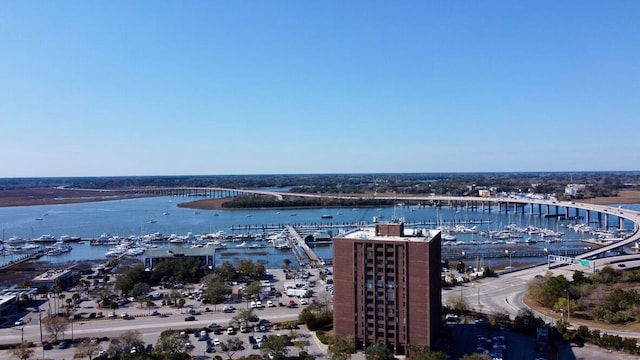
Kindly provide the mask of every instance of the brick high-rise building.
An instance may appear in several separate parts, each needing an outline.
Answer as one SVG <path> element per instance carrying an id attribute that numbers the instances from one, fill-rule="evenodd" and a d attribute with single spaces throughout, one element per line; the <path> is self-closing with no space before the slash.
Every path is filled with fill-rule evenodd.
<path id="1" fill-rule="evenodd" d="M 408 345 L 434 347 L 441 321 L 441 232 L 424 229 L 405 229 L 403 223 L 381 223 L 372 228 L 362 229 L 334 238 L 333 244 L 334 296 L 334 330 L 337 336 L 355 335 L 357 349 L 363 349 L 378 342 L 384 343 L 396 354 L 408 354 Z"/>

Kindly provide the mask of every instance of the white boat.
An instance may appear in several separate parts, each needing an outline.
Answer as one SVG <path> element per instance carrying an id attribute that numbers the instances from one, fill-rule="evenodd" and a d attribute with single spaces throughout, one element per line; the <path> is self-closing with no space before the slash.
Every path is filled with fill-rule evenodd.
<path id="1" fill-rule="evenodd" d="M 52 243 L 57 241 L 57 239 L 55 236 L 48 234 L 44 235 L 42 235 L 39 237 L 33 240 L 35 242 L 43 242 L 47 243 L 50 242 Z"/>
<path id="2" fill-rule="evenodd" d="M 5 243 L 10 246 L 14 246 L 19 245 L 26 243 L 26 240 L 20 237 L 17 236 L 13 236 L 6 240 L 5 239 Z"/>
<path id="3" fill-rule="evenodd" d="M 20 246 L 15 246 L 10 249 L 14 253 L 30 253 L 40 249 L 40 245 L 39 245 L 32 243 L 25 243 L 24 245 Z"/>
<path id="4" fill-rule="evenodd" d="M 241 243 L 236 245 L 236 247 L 245 247 L 247 246 L 246 241 L 244 241 Z"/>
<path id="5" fill-rule="evenodd" d="M 449 233 L 442 233 L 442 237 L 441 235 L 443 241 L 449 241 L 451 242 L 456 241 L 456 236 L 453 235 Z"/>

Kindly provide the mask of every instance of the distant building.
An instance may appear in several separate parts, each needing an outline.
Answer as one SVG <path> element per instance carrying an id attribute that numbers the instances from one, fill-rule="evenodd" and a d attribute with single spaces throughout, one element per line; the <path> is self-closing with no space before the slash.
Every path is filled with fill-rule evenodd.
<path id="1" fill-rule="evenodd" d="M 204 266 L 214 268 L 214 264 L 215 248 L 194 248 L 172 249 L 167 249 L 156 248 L 152 249 L 146 249 L 143 255 L 143 261 L 145 268 L 153 269 L 154 266 L 160 262 L 170 259 L 175 259 L 187 257 L 192 257 L 200 259 Z"/>
<path id="2" fill-rule="evenodd" d="M 337 336 L 355 336 L 357 348 L 363 349 L 378 342 L 384 343 L 396 354 L 408 355 L 409 345 L 434 347 L 441 322 L 441 236 L 439 231 L 405 229 L 403 223 L 379 223 L 373 228 L 360 229 L 334 238 L 333 245 L 334 275 L 334 331 Z"/>
<path id="3" fill-rule="evenodd" d="M 567 184 L 564 191 L 565 195 L 565 196 L 573 198 L 580 198 L 584 196 L 584 190 L 586 189 L 586 185 L 584 184 Z"/>
<path id="4" fill-rule="evenodd" d="M 481 189 L 479 190 L 478 191 L 478 195 L 481 197 L 490 197 L 491 192 L 487 189 Z"/>
<path id="5" fill-rule="evenodd" d="M 71 282 L 72 276 L 72 271 L 69 269 L 53 269 L 55 270 L 50 270 L 37 276 L 31 280 L 31 286 L 38 288 L 43 288 L 47 290 L 51 289 L 55 284 L 64 288 Z"/>

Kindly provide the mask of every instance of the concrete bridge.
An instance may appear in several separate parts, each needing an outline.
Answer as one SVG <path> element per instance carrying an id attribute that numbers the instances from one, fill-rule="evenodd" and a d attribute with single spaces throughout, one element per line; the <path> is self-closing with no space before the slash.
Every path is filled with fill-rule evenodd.
<path id="1" fill-rule="evenodd" d="M 524 214 L 527 207 L 532 214 L 537 212 L 540 216 L 567 218 L 579 218 L 581 210 L 585 215 L 585 223 L 597 223 L 598 227 L 607 229 L 611 218 L 617 219 L 618 229 L 623 230 L 625 219 L 633 223 L 633 229 L 631 234 L 623 240 L 608 245 L 582 254 L 576 257 L 583 259 L 597 256 L 604 253 L 633 243 L 640 240 L 640 212 L 632 210 L 608 206 L 570 201 L 559 201 L 551 199 L 540 199 L 524 197 L 474 197 L 452 196 L 386 196 L 364 195 L 341 195 L 296 193 L 214 187 L 145 187 L 125 190 L 109 190 L 97 189 L 93 191 L 108 192 L 127 192 L 140 195 L 163 196 L 181 196 L 212 197 L 216 198 L 225 197 L 260 195 L 275 197 L 278 201 L 286 197 L 341 199 L 355 200 L 360 199 L 376 199 L 391 200 L 398 203 L 410 203 L 434 206 L 445 206 L 453 208 L 470 208 L 477 211 L 490 212 L 496 205 L 499 213 L 506 213 L 510 212 Z M 91 189 L 81 189 L 87 191 Z"/>

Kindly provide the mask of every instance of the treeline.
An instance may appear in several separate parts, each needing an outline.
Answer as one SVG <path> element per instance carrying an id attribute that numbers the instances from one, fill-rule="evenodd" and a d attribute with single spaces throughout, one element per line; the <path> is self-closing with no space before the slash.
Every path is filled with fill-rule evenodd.
<path id="1" fill-rule="evenodd" d="M 572 281 L 567 280 L 564 276 L 550 276 L 542 278 L 538 277 L 530 287 L 529 292 L 530 297 L 543 306 L 562 313 L 566 316 L 600 321 L 615 324 L 623 324 L 637 321 L 640 317 L 640 307 L 636 304 L 640 303 L 640 294 L 635 288 L 640 286 L 640 271 L 619 271 L 610 267 L 605 267 L 599 272 L 587 277 L 580 270 L 574 273 Z"/>
<path id="2" fill-rule="evenodd" d="M 186 257 L 182 258 L 170 259 L 158 263 L 151 271 L 147 271 L 142 264 L 128 268 L 119 275 L 115 283 L 115 288 L 126 294 L 133 292 L 137 293 L 142 292 L 138 289 L 145 289 L 151 286 L 156 286 L 160 284 L 183 283 L 198 283 L 207 275 L 211 273 L 203 264 L 201 260 L 191 257 Z M 215 268 L 213 272 L 219 276 L 222 281 L 253 281 L 260 280 L 264 277 L 266 270 L 263 264 L 259 263 L 254 263 L 248 260 L 244 260 L 239 262 L 236 267 L 228 261 Z M 140 294 L 132 294 L 135 296 Z"/>
<path id="3" fill-rule="evenodd" d="M 549 173 L 415 173 L 393 174 L 303 174 L 239 175 L 167 176 L 47 178 L 0 178 L 0 189 L 23 189 L 31 187 L 47 187 L 62 186 L 97 189 L 127 189 L 139 187 L 218 187 L 242 189 L 252 189 L 267 188 L 288 189 L 292 192 L 320 194 L 349 194 L 378 193 L 454 195 L 458 196 L 475 195 L 474 188 L 480 187 L 491 188 L 498 192 L 532 192 L 556 195 L 561 198 L 568 183 L 583 184 L 588 185 L 580 196 L 587 198 L 599 196 L 615 196 L 620 189 L 627 188 L 638 189 L 640 182 L 640 172 L 553 172 Z"/>
<path id="4" fill-rule="evenodd" d="M 393 200 L 375 199 L 334 199 L 312 198 L 291 198 L 278 200 L 273 197 L 261 196 L 241 196 L 224 203 L 221 207 L 231 209 L 258 208 L 294 208 L 317 207 L 372 207 L 389 206 L 393 205 Z"/>

